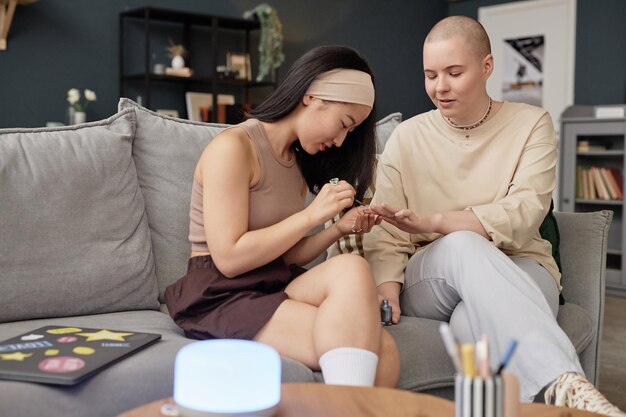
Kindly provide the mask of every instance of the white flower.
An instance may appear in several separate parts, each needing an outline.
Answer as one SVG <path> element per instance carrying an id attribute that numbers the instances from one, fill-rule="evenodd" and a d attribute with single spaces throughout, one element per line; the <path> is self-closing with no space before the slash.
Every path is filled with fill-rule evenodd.
<path id="1" fill-rule="evenodd" d="M 79 101 L 80 97 L 80 93 L 78 89 L 74 88 L 71 88 L 67 93 L 67 101 L 71 104 L 73 105 Z"/>
<path id="2" fill-rule="evenodd" d="M 84 94 L 85 100 L 81 103 L 81 94 L 79 90 L 75 88 L 71 88 L 67 93 L 67 100 L 76 112 L 84 112 L 89 102 L 96 100 L 96 94 L 94 91 L 87 89 L 84 90 Z"/>
<path id="3" fill-rule="evenodd" d="M 96 93 L 93 91 L 85 88 L 84 93 L 86 100 L 91 101 L 95 101 L 96 99 Z"/>

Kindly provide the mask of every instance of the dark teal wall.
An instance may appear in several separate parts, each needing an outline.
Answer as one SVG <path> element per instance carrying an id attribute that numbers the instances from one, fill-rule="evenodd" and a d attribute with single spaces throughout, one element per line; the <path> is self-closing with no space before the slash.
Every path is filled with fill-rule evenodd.
<path id="1" fill-rule="evenodd" d="M 172 8 L 201 13 L 238 17 L 261 2 L 250 0 L 42 0 L 29 6 L 18 6 L 9 37 L 8 51 L 0 52 L 0 127 L 43 126 L 48 121 L 64 121 L 66 108 L 65 93 L 71 87 L 94 89 L 98 95 L 98 101 L 89 106 L 89 116 L 91 120 L 107 117 L 115 112 L 119 94 L 118 67 L 118 13 L 126 9 L 147 6 Z M 407 117 L 433 107 L 423 91 L 421 60 L 422 41 L 431 25 L 448 14 L 462 14 L 477 17 L 478 7 L 509 2 L 505 0 L 468 0 L 450 4 L 444 0 L 316 0 L 275 0 L 268 2 L 277 10 L 284 25 L 286 62 L 282 70 L 308 49 L 319 44 L 344 44 L 356 48 L 368 58 L 376 76 L 379 116 L 399 110 Z M 626 0 L 578 0 L 577 20 L 575 98 L 575 104 L 604 104 L 624 102 L 626 93 Z"/>
<path id="2" fill-rule="evenodd" d="M 574 103 L 584 105 L 609 104 L 626 103 L 626 0 L 577 0 L 576 36 L 575 81 Z M 477 18 L 479 7 L 488 6 L 510 2 L 513 0 L 466 0 L 459 3 L 450 4 L 448 11 L 450 15 L 465 15 Z"/>
<path id="3" fill-rule="evenodd" d="M 115 114 L 119 93 L 118 66 L 118 15 L 120 11 L 146 6 L 158 7 L 225 16 L 238 17 L 261 2 L 248 0 L 41 0 L 29 6 L 18 6 L 9 36 L 8 50 L 0 53 L 0 127 L 26 127 L 43 126 L 48 121 L 64 121 L 67 104 L 65 100 L 67 90 L 72 87 L 93 89 L 98 94 L 98 101 L 89 105 L 88 116 L 91 121 Z M 319 0 L 313 1 L 275 0 L 269 2 L 278 12 L 284 26 L 286 62 L 282 71 L 300 55 L 311 47 L 322 44 L 343 44 L 357 48 L 369 61 L 376 76 L 379 116 L 398 110 L 409 116 L 430 108 L 430 103 L 423 90 L 421 71 L 421 44 L 429 28 L 447 13 L 447 3 L 443 0 L 396 0 L 392 2 L 377 0 Z"/>

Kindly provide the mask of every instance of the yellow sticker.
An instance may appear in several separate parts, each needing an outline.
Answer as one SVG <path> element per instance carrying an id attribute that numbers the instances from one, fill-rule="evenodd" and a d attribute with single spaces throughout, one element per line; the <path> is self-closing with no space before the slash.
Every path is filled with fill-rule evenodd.
<path id="1" fill-rule="evenodd" d="M 23 360 L 30 357 L 34 355 L 32 353 L 28 354 L 27 354 L 20 352 L 13 352 L 15 353 L 5 354 L 0 354 L 0 360 L 6 360 L 25 361 Z"/>
<path id="2" fill-rule="evenodd" d="M 73 327 L 68 327 L 64 328 L 60 328 L 48 330 L 47 333 L 54 334 L 65 334 L 74 333 L 82 331 L 82 329 Z"/>
<path id="3" fill-rule="evenodd" d="M 95 349 L 88 347 L 84 347 L 78 346 L 80 347 L 77 347 L 72 350 L 75 354 L 82 355 L 90 355 L 94 353 L 95 351 Z"/>
<path id="4" fill-rule="evenodd" d="M 89 333 L 79 333 L 76 335 L 86 337 L 87 342 L 103 340 L 108 340 L 124 342 L 125 341 L 124 337 L 128 336 L 133 335 L 133 333 L 127 332 L 113 332 L 108 330 L 102 329 L 97 332 Z"/>
<path id="5" fill-rule="evenodd" d="M 45 357 L 46 356 L 54 356 L 59 354 L 59 350 L 57 349 L 49 349 L 44 352 Z"/>

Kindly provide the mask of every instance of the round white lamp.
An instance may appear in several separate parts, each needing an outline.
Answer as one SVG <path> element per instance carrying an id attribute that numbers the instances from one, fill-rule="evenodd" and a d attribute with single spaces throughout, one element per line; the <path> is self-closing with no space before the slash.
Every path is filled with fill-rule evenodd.
<path id="1" fill-rule="evenodd" d="M 268 345 L 252 341 L 228 339 L 219 339 L 194 342 L 182 348 L 178 353 L 175 360 L 174 399 L 182 416 L 187 417 L 218 417 L 251 416 L 267 417 L 272 416 L 280 400 L 281 380 L 281 360 L 276 350 Z"/>

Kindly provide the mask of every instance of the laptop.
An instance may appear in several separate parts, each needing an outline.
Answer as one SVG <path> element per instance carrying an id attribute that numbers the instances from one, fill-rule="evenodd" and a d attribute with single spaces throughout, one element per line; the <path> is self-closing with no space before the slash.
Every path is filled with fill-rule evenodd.
<path id="1" fill-rule="evenodd" d="M 0 342 L 0 379 L 23 381 L 63 385 L 74 385 L 113 364 L 158 341 L 162 335 L 157 334 L 99 328 L 87 328 L 71 326 L 45 326 Z"/>

